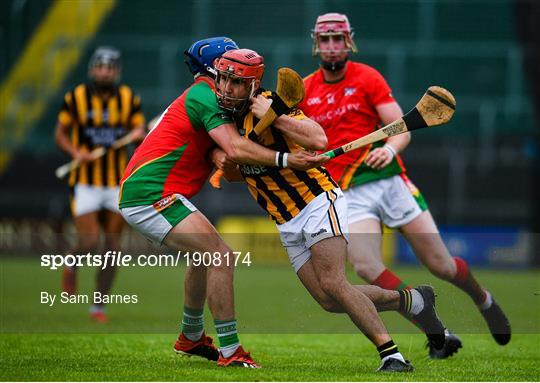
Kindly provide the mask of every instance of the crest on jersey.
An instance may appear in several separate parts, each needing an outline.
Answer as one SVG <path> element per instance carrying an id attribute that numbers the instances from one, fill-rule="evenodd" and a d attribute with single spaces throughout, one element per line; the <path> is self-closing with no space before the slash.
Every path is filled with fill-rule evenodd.
<path id="1" fill-rule="evenodd" d="M 344 90 L 344 96 L 351 96 L 356 93 L 356 88 L 352 87 L 346 87 Z"/>
<path id="2" fill-rule="evenodd" d="M 327 95 L 326 96 L 328 105 L 329 104 L 334 104 L 335 102 L 334 94 L 332 93 Z"/>

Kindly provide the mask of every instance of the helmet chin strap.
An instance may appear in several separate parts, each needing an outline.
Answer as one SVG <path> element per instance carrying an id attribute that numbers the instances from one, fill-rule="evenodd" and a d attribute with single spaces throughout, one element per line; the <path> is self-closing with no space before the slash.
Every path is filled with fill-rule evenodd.
<path id="1" fill-rule="evenodd" d="M 320 63 L 322 67 L 323 68 L 330 71 L 335 72 L 340 70 L 344 68 L 348 59 L 348 57 L 347 56 L 344 60 L 336 61 L 337 62 L 332 62 L 321 60 Z"/>

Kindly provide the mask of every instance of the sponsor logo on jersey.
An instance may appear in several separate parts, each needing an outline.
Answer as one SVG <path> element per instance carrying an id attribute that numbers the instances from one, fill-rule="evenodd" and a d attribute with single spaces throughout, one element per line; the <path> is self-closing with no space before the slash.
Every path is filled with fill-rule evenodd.
<path id="1" fill-rule="evenodd" d="M 310 117 L 317 122 L 320 123 L 326 122 L 342 115 L 348 112 L 353 111 L 360 111 L 360 103 L 350 103 L 328 111 L 322 114 Z"/>
<path id="2" fill-rule="evenodd" d="M 307 105 L 311 106 L 314 105 L 321 104 L 322 101 L 321 100 L 319 97 L 312 97 L 307 100 Z"/>
<path id="3" fill-rule="evenodd" d="M 241 165 L 240 168 L 241 173 L 248 176 L 253 175 L 259 175 L 263 174 L 267 172 L 267 168 L 266 166 L 258 165 Z"/>
<path id="4" fill-rule="evenodd" d="M 352 87 L 346 87 L 344 90 L 344 96 L 351 96 L 356 93 L 356 88 Z"/>

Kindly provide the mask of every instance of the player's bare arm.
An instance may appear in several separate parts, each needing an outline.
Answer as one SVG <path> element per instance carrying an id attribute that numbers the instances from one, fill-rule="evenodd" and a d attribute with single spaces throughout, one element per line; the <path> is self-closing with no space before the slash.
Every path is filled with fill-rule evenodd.
<path id="1" fill-rule="evenodd" d="M 299 119 L 286 115 L 282 115 L 274 121 L 274 126 L 281 131 L 294 142 L 308 150 L 325 150 L 327 146 L 328 141 L 323 129 L 319 124 L 309 118 Z M 270 107 L 272 100 L 261 95 L 252 98 L 250 108 L 254 116 L 260 119 Z"/>
<path id="2" fill-rule="evenodd" d="M 132 142 L 136 144 L 138 144 L 143 141 L 147 133 L 146 126 L 143 124 L 139 124 L 132 129 Z"/>
<path id="3" fill-rule="evenodd" d="M 406 133 L 388 138 L 385 145 L 370 152 L 366 158 L 365 162 L 367 165 L 376 169 L 381 169 L 391 163 L 392 159 L 406 148 L 410 141 L 411 137 L 410 132 L 406 132 Z M 383 125 L 384 126 L 399 118 L 403 115 L 402 109 L 397 102 L 392 102 L 379 105 L 375 107 Z"/>
<path id="4" fill-rule="evenodd" d="M 93 160 L 91 156 L 89 151 L 85 150 L 77 149 L 72 143 L 70 137 L 70 127 L 59 122 L 58 122 L 56 126 L 55 133 L 55 141 L 58 147 L 65 152 L 71 156 L 74 160 L 78 160 L 82 163 L 88 162 Z"/>
<path id="5" fill-rule="evenodd" d="M 235 124 L 224 124 L 208 132 L 210 136 L 223 150 L 229 159 L 239 164 L 250 164 L 272 166 L 276 166 L 276 151 L 267 148 L 257 144 L 250 140 L 239 135 Z M 310 153 L 301 151 L 288 154 L 288 167 L 300 170 L 305 170 L 319 166 L 328 160 L 323 156 L 316 156 Z"/>

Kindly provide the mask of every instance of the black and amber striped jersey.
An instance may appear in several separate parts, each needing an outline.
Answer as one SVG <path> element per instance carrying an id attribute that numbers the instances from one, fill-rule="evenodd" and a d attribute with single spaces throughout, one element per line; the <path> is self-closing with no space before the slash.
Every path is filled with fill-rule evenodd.
<path id="1" fill-rule="evenodd" d="M 146 124 L 141 108 L 140 98 L 125 84 L 114 88 L 112 96 L 107 99 L 97 92 L 92 84 L 81 84 L 65 94 L 63 105 L 58 115 L 58 120 L 60 124 L 71 128 L 71 142 L 76 148 L 91 151 L 100 146 L 108 147 L 116 140 L 135 127 Z M 86 185 L 112 187 L 118 186 L 120 180 L 127 163 L 127 149 L 124 147 L 117 149 L 108 148 L 105 156 L 71 171 L 69 178 L 69 185 L 82 184 Z"/>
<path id="2" fill-rule="evenodd" d="M 292 219 L 316 197 L 320 194 L 338 187 L 324 166 L 303 171 L 286 168 L 271 167 L 258 165 L 240 165 L 240 171 L 246 182 L 251 194 L 261 207 L 267 211 L 276 223 L 282 224 Z M 258 121 L 250 111 L 242 120 L 236 122 L 241 134 L 272 150 L 291 153 L 302 149 L 301 147 L 282 134 L 277 128 L 271 126 L 257 137 L 250 133 Z M 288 114 L 293 118 L 300 119 L 306 118 L 301 110 L 297 109 Z M 269 97 L 270 92 L 263 92 L 264 97 Z"/>

